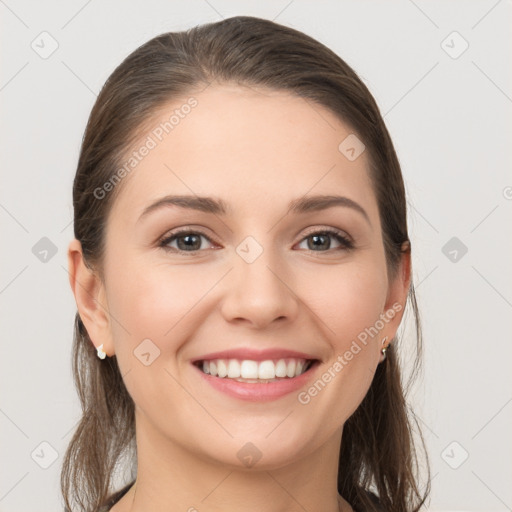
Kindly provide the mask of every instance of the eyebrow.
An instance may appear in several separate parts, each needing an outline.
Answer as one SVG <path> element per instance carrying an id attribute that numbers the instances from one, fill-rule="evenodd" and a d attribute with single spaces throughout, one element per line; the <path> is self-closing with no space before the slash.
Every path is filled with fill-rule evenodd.
<path id="1" fill-rule="evenodd" d="M 226 202 L 221 199 L 210 197 L 183 195 L 169 195 L 159 199 L 145 208 L 138 220 L 139 221 L 151 213 L 157 210 L 168 207 L 175 206 L 185 209 L 190 209 L 222 216 L 227 215 L 231 210 Z M 304 197 L 294 200 L 289 203 L 287 213 L 302 214 L 320 211 L 337 206 L 350 208 L 361 214 L 371 226 L 370 218 L 367 213 L 361 205 L 348 197 L 332 195 L 317 195 Z"/>

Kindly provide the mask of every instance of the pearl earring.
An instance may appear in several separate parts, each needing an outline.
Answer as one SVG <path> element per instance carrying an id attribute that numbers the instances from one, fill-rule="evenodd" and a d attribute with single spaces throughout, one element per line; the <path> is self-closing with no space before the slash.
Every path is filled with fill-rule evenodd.
<path id="1" fill-rule="evenodd" d="M 382 347 L 381 352 L 383 356 L 383 361 L 386 357 L 386 352 L 389 345 L 390 344 L 385 344 L 388 338 L 387 336 L 383 338 L 382 343 Z"/>
<path id="2" fill-rule="evenodd" d="M 105 359 L 106 355 L 106 354 L 103 350 L 103 344 L 102 344 L 98 347 L 97 348 L 97 356 L 101 359 Z"/>

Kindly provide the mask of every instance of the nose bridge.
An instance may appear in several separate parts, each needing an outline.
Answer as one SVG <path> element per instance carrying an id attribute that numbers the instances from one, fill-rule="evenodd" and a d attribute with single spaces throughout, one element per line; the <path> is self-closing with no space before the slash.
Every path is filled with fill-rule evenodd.
<path id="1" fill-rule="evenodd" d="M 244 318 L 251 323 L 261 326 L 281 317 L 292 318 L 296 313 L 297 308 L 296 297 L 287 284 L 283 269 L 283 262 L 279 260 L 279 252 L 269 246 L 265 247 L 252 237 L 247 237 L 236 248 L 233 263 L 234 267 L 228 279 L 229 283 L 223 304 L 222 310 L 227 320 Z M 266 237 L 267 242 L 272 237 Z"/>

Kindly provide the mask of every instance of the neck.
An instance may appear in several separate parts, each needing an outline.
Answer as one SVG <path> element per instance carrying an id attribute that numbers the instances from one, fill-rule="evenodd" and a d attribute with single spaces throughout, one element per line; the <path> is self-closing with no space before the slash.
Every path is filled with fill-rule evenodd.
<path id="1" fill-rule="evenodd" d="M 208 458 L 205 454 L 194 452 L 188 447 L 162 436 L 136 411 L 137 435 L 137 481 L 111 512 L 165 512 L 181 511 L 194 512 L 205 510 L 212 512 L 231 512 L 243 508 L 245 512 L 283 512 L 311 510 L 320 510 L 328 512 L 351 512 L 351 507 L 337 492 L 338 457 L 341 440 L 341 428 L 325 444 L 313 448 L 311 452 L 296 455 L 294 459 L 283 465 L 275 458 L 263 465 L 264 457 L 252 467 L 247 467 L 242 464 L 227 464 Z"/>

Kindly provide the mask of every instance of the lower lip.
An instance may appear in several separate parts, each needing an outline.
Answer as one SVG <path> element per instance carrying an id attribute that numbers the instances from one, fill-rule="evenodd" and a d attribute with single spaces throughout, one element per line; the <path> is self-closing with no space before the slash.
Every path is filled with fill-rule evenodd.
<path id="1" fill-rule="evenodd" d="M 283 379 L 267 383 L 250 383 L 240 382 L 233 379 L 216 377 L 205 373 L 195 365 L 192 365 L 209 384 L 216 389 L 228 395 L 242 400 L 258 402 L 269 401 L 277 399 L 295 391 L 307 384 L 314 374 L 316 369 L 320 361 L 316 361 L 306 372 L 297 377 Z"/>

